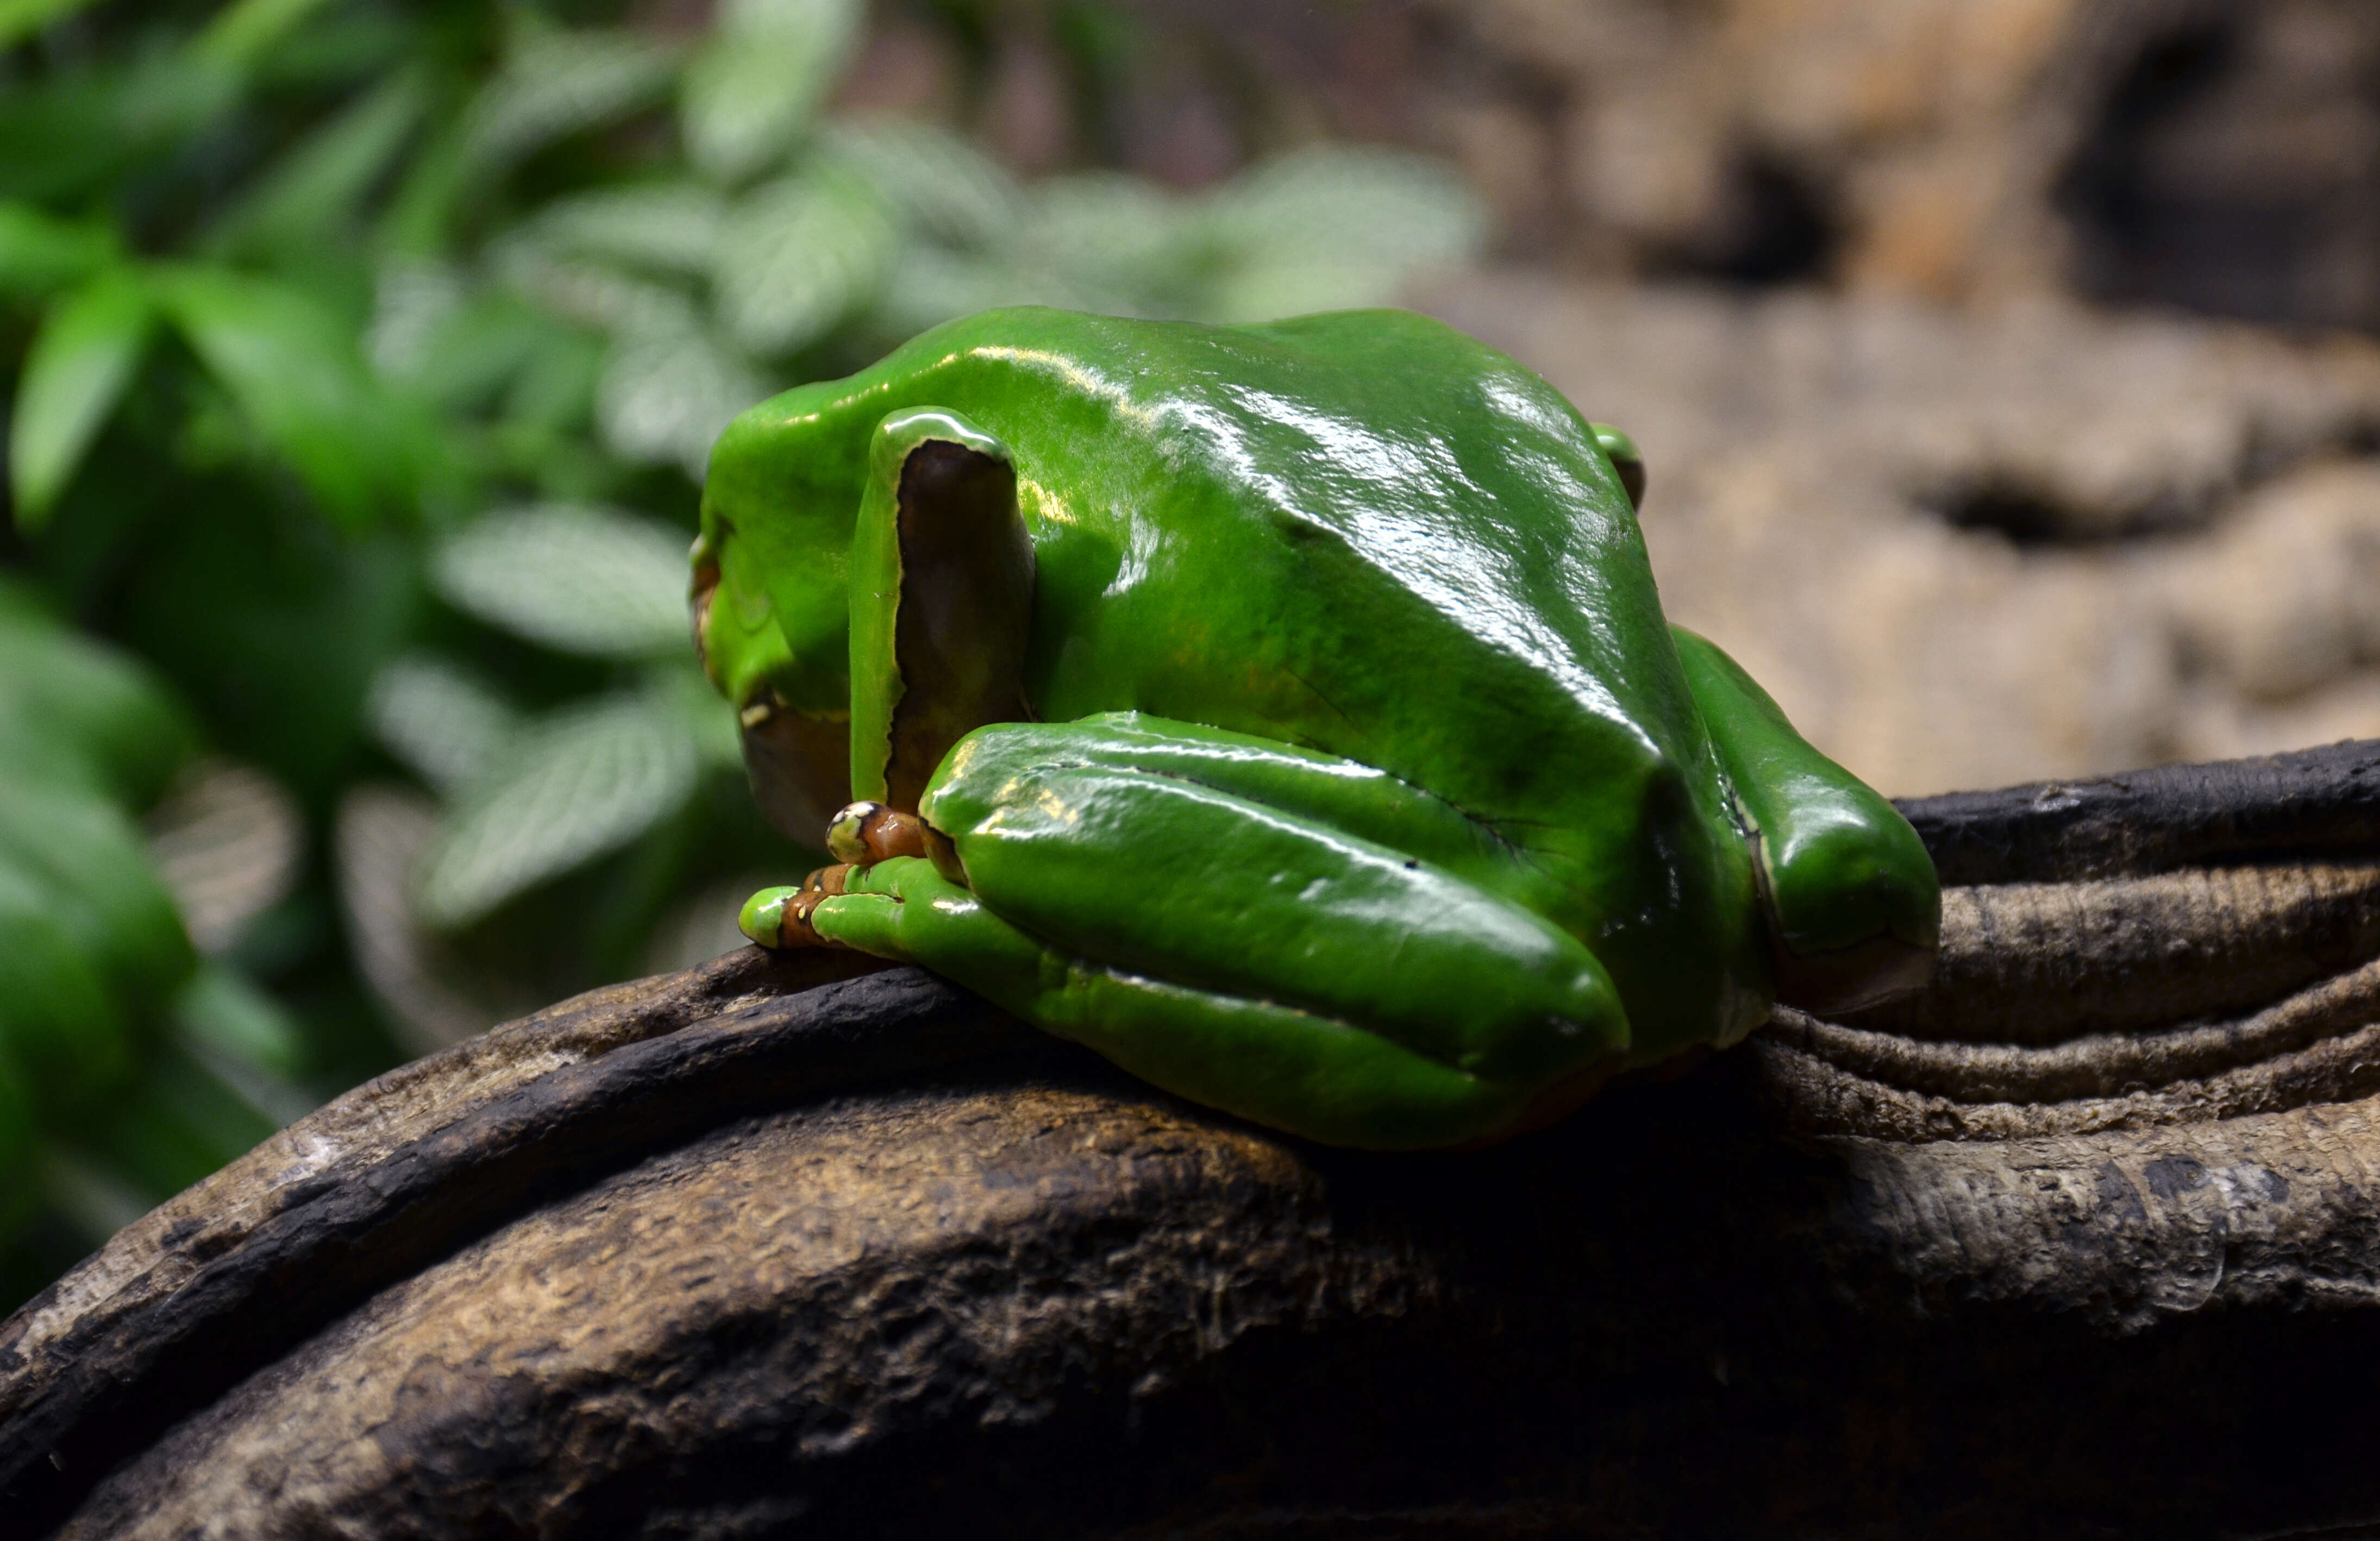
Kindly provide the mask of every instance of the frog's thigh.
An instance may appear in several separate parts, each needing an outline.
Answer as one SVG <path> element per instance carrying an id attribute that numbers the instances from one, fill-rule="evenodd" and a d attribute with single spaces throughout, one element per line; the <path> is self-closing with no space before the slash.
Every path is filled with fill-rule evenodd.
<path id="1" fill-rule="evenodd" d="M 1888 801 L 1803 740 L 1766 692 L 1716 646 L 1691 632 L 1672 627 L 1687 679 L 1741 805 L 1760 831 L 1759 856 L 1779 946 L 1779 998 L 1812 1010 L 1839 1011 L 1874 1002 L 1924 984 L 1938 935 L 1940 899 L 1936 869 L 1916 833 Z"/>
<path id="2" fill-rule="evenodd" d="M 992 910 L 1063 949 L 1125 971 L 1254 1000 L 1273 1001 L 1359 1026 L 1468 1073 L 1532 1085 L 1628 1048 L 1627 1027 L 1603 968 L 1581 943 L 1533 912 L 1456 875 L 1434 860 L 1339 828 L 1316 787 L 1301 787 L 1295 808 L 1254 795 L 1245 763 L 1202 775 L 1169 757 L 1154 720 L 1096 719 L 1067 724 L 998 724 L 972 734 L 939 773 L 921 810 L 953 843 L 971 890 Z"/>

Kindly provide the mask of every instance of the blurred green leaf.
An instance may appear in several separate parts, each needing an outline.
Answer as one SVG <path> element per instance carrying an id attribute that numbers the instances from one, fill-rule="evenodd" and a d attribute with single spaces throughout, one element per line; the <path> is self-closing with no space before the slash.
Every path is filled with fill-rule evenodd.
<path id="1" fill-rule="evenodd" d="M 863 7 L 856 0 L 723 0 L 713 37 L 685 72 L 680 118 L 691 160 L 699 171 L 725 182 L 740 181 L 774 163 L 807 127 L 821 97 L 846 63 L 861 23 Z"/>
<path id="2" fill-rule="evenodd" d="M 763 356 L 788 353 L 822 336 L 870 295 L 895 247 L 896 232 L 881 203 L 867 184 L 845 172 L 818 171 L 778 181 L 754 191 L 732 212 L 719 246 L 715 281 L 719 311 L 731 334 L 747 349 Z"/>
<path id="3" fill-rule="evenodd" d="M 442 823 L 418 879 L 417 905 L 425 921 L 443 929 L 468 926 L 513 896 L 630 841 L 684 804 L 697 782 L 698 757 L 667 704 L 639 694 L 565 709 L 529 726 L 474 793 Z"/>
<path id="4" fill-rule="evenodd" d="M 1457 261 L 1475 251 L 1487 230 L 1486 212 L 1477 196 L 1448 166 L 1422 156 L 1375 147 L 1330 145 L 1293 152 L 1259 165 L 1211 195 L 1205 218 L 1241 251 L 1343 257 L 1358 253 L 1414 264 Z"/>
<path id="5" fill-rule="evenodd" d="M 236 73 L 176 50 L 155 49 L 115 69 L 78 71 L 18 84 L 0 92 L 0 194 L 47 201 L 91 197 L 111 176 L 152 158 L 171 154 L 188 137 L 225 118 L 239 103 L 241 83 Z"/>
<path id="6" fill-rule="evenodd" d="M 547 206 L 532 223 L 527 235 L 555 253 L 697 276 L 709 273 L 725 210 L 723 200 L 713 190 L 690 183 L 675 182 L 603 189 L 560 200 Z"/>
<path id="7" fill-rule="evenodd" d="M 235 0 L 216 13 L 192 43 L 188 51 L 192 60 L 234 70 L 251 67 L 260 54 L 287 35 L 291 30 L 322 6 L 326 0 Z"/>
<path id="8" fill-rule="evenodd" d="M 683 325 L 692 314 L 692 301 L 680 288 L 625 271 L 610 263 L 561 251 L 544 241 L 524 234 L 497 243 L 491 261 L 504 283 L 554 315 L 590 327 L 610 331 L 638 326 Z"/>
<path id="9" fill-rule="evenodd" d="M 23 786 L 37 779 L 56 779 L 89 786 L 132 807 L 146 807 L 197 749 L 197 729 L 182 707 L 150 673 L 124 652 L 75 633 L 55 620 L 12 604 L 0 618 L 0 785 Z M 29 755 L 39 755 L 52 774 L 38 776 Z M 22 592 L 10 585 L 0 585 L 0 595 Z"/>
<path id="10" fill-rule="evenodd" d="M 160 271 L 152 289 L 203 362 L 240 405 L 247 417 L 334 516 L 351 527 L 368 523 L 382 506 L 406 495 L 413 476 L 413 449 L 395 402 L 362 363 L 352 327 L 300 289 L 223 269 L 186 266 Z"/>
<path id="11" fill-rule="evenodd" d="M 120 248 L 113 231 L 102 224 L 64 221 L 21 202 L 0 201 L 0 293 L 40 298 L 84 279 L 115 261 Z"/>
<path id="12" fill-rule="evenodd" d="M 564 651 L 599 657 L 627 658 L 684 653 L 690 649 L 686 593 L 689 583 L 686 536 L 653 520 L 611 509 L 548 504 L 492 513 L 443 542 L 432 560 L 432 585 L 447 601 L 492 625 Z"/>
<path id="13" fill-rule="evenodd" d="M 399 178 L 379 224 L 375 241 L 382 249 L 423 258 L 447 256 L 458 213 L 474 184 L 472 150 L 474 121 L 468 114 L 448 114 L 444 122 L 427 130 L 421 146 Z"/>
<path id="14" fill-rule="evenodd" d="M 420 610 L 419 546 L 410 530 L 394 524 L 368 532 L 344 531 L 294 497 L 273 496 L 251 477 L 185 482 L 186 494 L 148 533 L 152 557 L 122 589 L 121 616 L 126 641 L 164 670 L 202 714 L 214 748 L 264 769 L 311 806 L 322 806 L 347 773 L 363 730 L 362 708 L 373 678 L 408 642 Z"/>
<path id="15" fill-rule="evenodd" d="M 45 526 L 50 510 L 133 378 L 152 324 L 152 304 L 138 276 L 128 269 L 113 267 L 53 306 L 34 340 L 18 383 L 10 432 L 11 487 L 18 527 L 30 533 Z"/>
<path id="16" fill-rule="evenodd" d="M 1025 197 L 1006 169 L 964 140 L 932 125 L 891 119 L 829 124 L 820 132 L 820 144 L 827 155 L 866 180 L 907 225 L 943 243 L 968 248 L 986 248 L 1012 237 L 1024 217 Z"/>
<path id="17" fill-rule="evenodd" d="M 215 225 L 211 244 L 225 251 L 303 254 L 309 244 L 334 237 L 358 218 L 363 200 L 386 171 L 419 123 L 427 101 L 421 78 L 408 71 L 390 79 L 315 130 L 273 167 Z"/>
<path id="18" fill-rule="evenodd" d="M 650 37 L 627 31 L 557 30 L 523 20 L 503 68 L 483 90 L 473 109 L 467 152 L 469 162 L 485 171 L 501 169 L 560 139 L 619 118 L 660 100 L 677 69 L 674 54 Z"/>
<path id="19" fill-rule="evenodd" d="M 377 677 L 366 710 L 375 734 L 389 750 L 443 795 L 453 796 L 485 773 L 518 729 L 519 714 L 479 679 L 439 659 L 416 655 L 393 662 Z"/>
<path id="20" fill-rule="evenodd" d="M 0 47 L 9 46 L 57 21 L 89 7 L 94 0 L 0 0 Z"/>
<path id="21" fill-rule="evenodd" d="M 13 863 L 0 861 L 0 1050 L 42 1090 L 41 1112 L 55 1115 L 107 1086 L 129 1068 L 132 1052 L 120 1006 L 111 996 L 91 958 L 77 946 L 73 933 L 55 913 L 55 898 L 48 887 Z"/>
<path id="22" fill-rule="evenodd" d="M 1195 234 L 1182 200 L 1146 182 L 1120 173 L 1092 172 L 1049 179 L 1036 189 L 1034 220 L 1018 249 L 1079 293 L 1105 291 L 1110 298 L 1091 301 L 1087 308 L 1164 314 L 1178 312 L 1205 253 L 1187 238 Z"/>
<path id="23" fill-rule="evenodd" d="M 278 1121 L 262 1112 L 178 1044 L 168 1039 L 151 1045 L 137 1074 L 49 1147 L 52 1153 L 70 1152 L 88 1172 L 104 1173 L 152 1206 L 254 1147 L 273 1133 Z"/>
<path id="24" fill-rule="evenodd" d="M 296 1082 L 312 1068 L 304 1028 L 280 1002 L 236 968 L 211 963 L 194 977 L 174 1004 L 172 1017 L 179 1045 L 272 1124 L 281 1126 L 310 1111 L 316 1102 Z"/>
<path id="25" fill-rule="evenodd" d="M 597 393 L 597 419 L 607 448 L 629 460 L 678 464 L 694 479 L 703 476 L 712 442 L 736 414 L 769 394 L 769 386 L 740 357 L 711 335 L 687 308 L 650 312 L 616 333 Z"/>
<path id="26" fill-rule="evenodd" d="M 406 380 L 421 372 L 438 331 L 466 304 L 469 292 L 464 274 L 453 263 L 401 254 L 382 262 L 375 275 L 373 313 L 364 336 L 363 350 L 373 368 L 384 377 Z"/>
<path id="27" fill-rule="evenodd" d="M 141 1020 L 161 1008 L 194 970 L 197 959 L 172 899 L 156 875 L 139 831 L 113 801 L 79 787 L 18 785 L 0 797 L 0 864 L 28 879 L 42 891 L 48 911 L 128 1020 Z"/>

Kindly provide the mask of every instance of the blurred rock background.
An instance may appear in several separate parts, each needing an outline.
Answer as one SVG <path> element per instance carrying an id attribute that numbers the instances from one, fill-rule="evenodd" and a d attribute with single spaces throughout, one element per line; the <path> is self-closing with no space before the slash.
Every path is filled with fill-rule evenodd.
<path id="1" fill-rule="evenodd" d="M 734 943 L 734 904 L 812 861 L 759 824 L 741 783 L 730 716 L 696 676 L 683 630 L 684 561 L 707 446 L 726 417 L 779 387 L 846 371 L 943 317 L 1009 300 L 1227 321 L 1402 299 L 1508 348 L 1645 446 L 1653 470 L 1645 524 L 1670 613 L 1733 649 L 1820 746 L 1890 792 L 1918 794 L 2380 734 L 2380 10 L 2337 0 L 25 0 L 0 6 L 0 349 L 6 357 L 9 515 L 0 550 L 0 1304 L 23 1296 L 116 1226 L 354 1080 L 577 988 L 698 960 Z"/>
<path id="2" fill-rule="evenodd" d="M 1273 98 L 1270 120 L 1425 146 L 1456 163 L 1497 211 L 1503 239 L 1488 269 L 1422 289 L 1418 301 L 1545 371 L 1588 412 L 1629 426 L 1654 468 L 1645 528 L 1670 613 L 1733 649 L 1818 744 L 1891 793 L 1916 794 L 2282 748 L 2380 732 L 2374 552 L 2380 548 L 2380 364 L 2365 338 L 2380 321 L 2380 8 L 2350 0 L 1375 0 L 1335 7 L 1208 1 L 1142 8 L 1203 23 Z M 1175 164 L 1220 107 L 1145 106 L 1148 164 Z"/>

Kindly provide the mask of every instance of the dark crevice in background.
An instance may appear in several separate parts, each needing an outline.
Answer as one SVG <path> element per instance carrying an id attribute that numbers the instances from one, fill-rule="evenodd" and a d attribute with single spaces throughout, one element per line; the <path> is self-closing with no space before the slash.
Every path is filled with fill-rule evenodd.
<path id="1" fill-rule="evenodd" d="M 2199 513 L 2165 503 L 2120 512 L 2082 508 L 2034 485 L 2004 479 L 1989 478 L 1961 481 L 1919 492 L 1915 503 L 1956 529 L 1997 534 L 2021 549 L 2086 549 L 2192 532 L 2204 523 Z"/>
<path id="2" fill-rule="evenodd" d="M 2082 550 L 2202 534 L 2218 526 L 2255 490 L 2319 463 L 2380 456 L 2380 420 L 2343 423 L 2315 440 L 2282 443 L 2252 435 L 2226 484 L 2187 498 L 2174 490 L 2127 507 L 2092 506 L 2052 491 L 2034 480 L 2004 473 L 1951 476 L 1912 488 L 1907 494 L 1914 506 L 1956 529 L 1997 535 L 2022 549 Z"/>
<path id="3" fill-rule="evenodd" d="M 1671 275 L 1713 278 L 1738 285 L 1760 286 L 1821 280 L 1828 275 L 1842 240 L 1842 222 L 1827 191 L 1795 167 L 1773 156 L 1751 151 L 1734 164 L 1718 216 L 1691 240 L 1667 255 L 1658 269 Z"/>
<path id="4" fill-rule="evenodd" d="M 2073 281 L 2082 293 L 2102 302 L 2162 304 L 2274 324 L 2380 326 L 2380 267 L 2370 256 L 2380 237 L 2380 170 L 2368 146 L 2380 128 L 2380 84 L 2368 54 L 2324 9 L 2283 2 L 2159 37 L 2144 48 L 2111 91 L 2091 131 L 2059 179 L 2055 199 L 2073 235 Z"/>

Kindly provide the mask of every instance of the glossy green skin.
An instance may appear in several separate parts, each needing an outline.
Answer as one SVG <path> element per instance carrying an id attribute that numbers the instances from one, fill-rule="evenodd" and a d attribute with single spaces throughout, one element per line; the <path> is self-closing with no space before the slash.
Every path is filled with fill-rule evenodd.
<path id="1" fill-rule="evenodd" d="M 1233 329 L 1018 309 L 988 312 L 935 329 L 856 376 L 787 392 L 738 418 L 714 451 L 697 559 L 720 569 L 703 635 L 711 677 L 739 707 L 770 701 L 819 725 L 854 715 L 853 785 L 865 796 L 883 784 L 883 698 L 903 688 L 881 578 L 854 572 L 855 522 L 888 518 L 889 483 L 926 407 L 1011 464 L 1036 573 L 1023 686 L 1033 722 L 983 726 L 944 758 L 918 808 L 957 859 L 880 861 L 814 912 L 821 936 L 933 967 L 1176 1092 L 1335 1144 L 1418 1147 L 1489 1139 L 1556 1112 L 1615 1071 L 1740 1039 L 1770 1007 L 1773 948 L 1838 950 L 1885 938 L 1929 950 L 1939 905 L 1930 863 L 1890 806 L 1811 749 L 1718 649 L 1666 625 L 1630 501 L 1591 428 L 1537 376 L 1438 322 L 1400 311 L 1347 312 Z"/>

